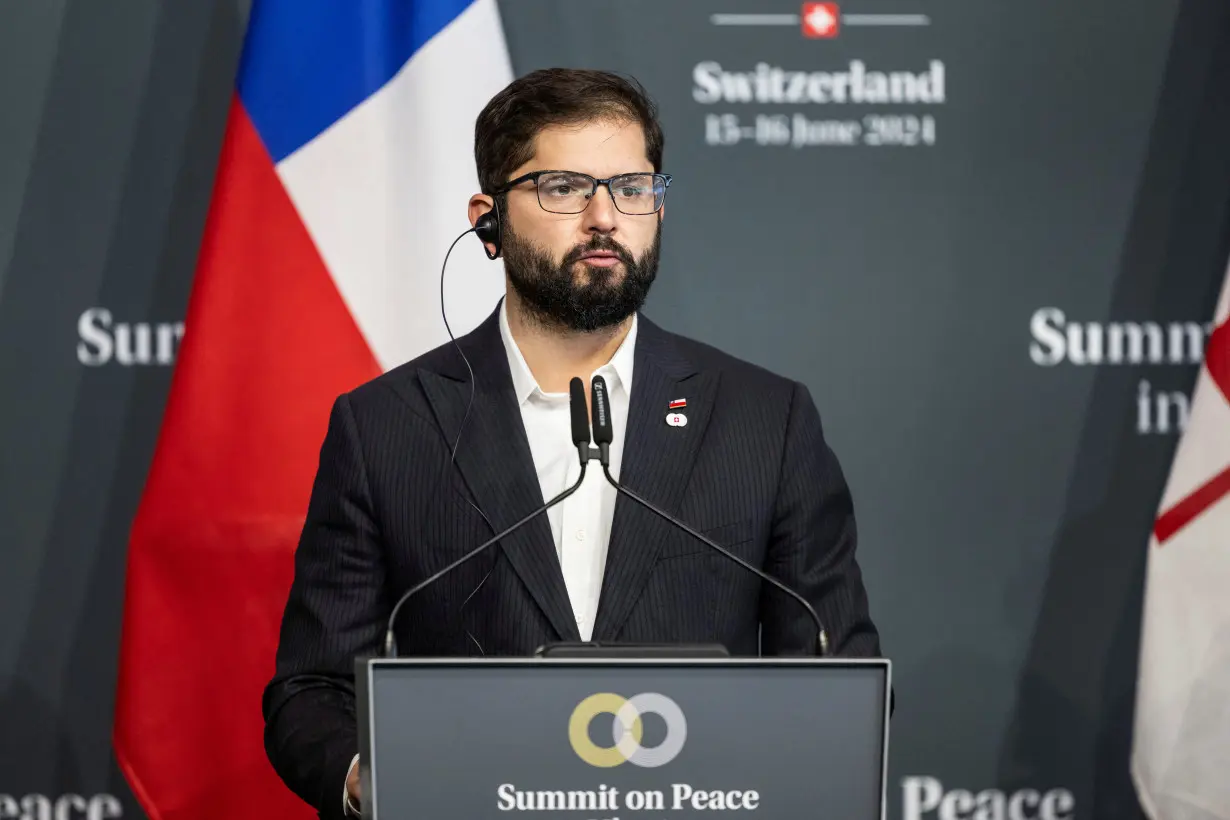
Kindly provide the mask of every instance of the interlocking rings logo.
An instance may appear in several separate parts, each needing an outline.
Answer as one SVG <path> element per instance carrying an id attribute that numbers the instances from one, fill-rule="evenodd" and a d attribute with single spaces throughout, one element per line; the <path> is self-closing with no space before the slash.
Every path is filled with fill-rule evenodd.
<path id="1" fill-rule="evenodd" d="M 680 753 L 686 740 L 687 726 L 683 712 L 674 700 L 659 693 L 642 693 L 626 699 L 614 693 L 597 693 L 582 700 L 573 711 L 569 723 L 569 738 L 572 748 L 583 761 L 595 767 L 614 767 L 626 762 L 643 767 L 658 767 L 670 762 Z M 641 716 L 650 713 L 659 715 L 666 724 L 666 734 L 661 743 L 653 747 L 642 746 L 643 726 Z M 590 739 L 589 728 L 594 718 L 602 714 L 613 715 L 611 734 L 614 745 L 607 747 L 597 745 Z"/>

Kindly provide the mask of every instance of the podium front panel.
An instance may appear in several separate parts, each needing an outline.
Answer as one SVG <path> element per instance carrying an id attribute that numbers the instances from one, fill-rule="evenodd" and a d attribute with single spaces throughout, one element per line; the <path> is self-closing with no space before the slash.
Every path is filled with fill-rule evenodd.
<path id="1" fill-rule="evenodd" d="M 366 817 L 424 820 L 549 817 L 582 820 L 731 817 L 749 820 L 797 820 L 801 818 L 875 819 L 884 817 L 890 667 L 887 660 L 735 659 L 674 661 L 406 659 L 367 661 L 360 665 L 360 728 L 363 753 L 362 769 Z"/>

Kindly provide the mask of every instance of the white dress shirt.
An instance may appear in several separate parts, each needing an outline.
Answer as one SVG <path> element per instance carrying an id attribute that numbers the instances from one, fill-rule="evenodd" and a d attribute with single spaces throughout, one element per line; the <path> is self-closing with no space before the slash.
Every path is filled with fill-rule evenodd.
<path id="1" fill-rule="evenodd" d="M 586 478 L 577 492 L 546 512 L 578 629 L 583 640 L 591 639 L 606 561 L 608 543 L 617 494 L 594 461 L 588 468 Z M 499 325 L 522 418 L 544 503 L 577 481 L 580 468 L 571 435 L 569 393 L 545 393 L 539 387 L 511 334 L 504 302 L 500 310 Z M 611 476 L 619 477 L 632 382 L 637 323 L 634 313 L 631 329 L 609 362 L 593 372 L 586 381 L 586 394 L 592 377 L 600 374 L 607 383 L 614 439 L 610 447 Z"/>
<path id="2" fill-rule="evenodd" d="M 602 474 L 600 465 L 592 461 L 582 486 L 572 495 L 547 511 L 554 543 L 581 638 L 591 640 L 604 573 L 611 525 L 617 493 Z M 504 301 L 500 308 L 499 327 L 509 364 L 515 396 L 520 409 L 544 503 L 576 482 L 580 469 L 575 446 L 571 439 L 571 420 L 568 393 L 546 393 L 541 390 L 511 334 Z M 619 478 L 631 391 L 637 324 L 635 313 L 629 332 L 609 362 L 589 375 L 602 375 L 608 387 L 613 437 L 609 450 L 611 476 Z M 358 808 L 351 803 L 344 787 L 343 805 L 346 815 L 358 817 Z M 357 754 L 351 764 L 352 771 L 360 759 Z M 586 393 L 591 392 L 587 379 Z"/>

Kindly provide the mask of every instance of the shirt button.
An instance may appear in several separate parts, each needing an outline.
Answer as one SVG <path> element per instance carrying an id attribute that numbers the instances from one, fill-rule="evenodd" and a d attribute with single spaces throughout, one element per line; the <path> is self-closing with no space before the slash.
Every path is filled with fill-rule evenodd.
<path id="1" fill-rule="evenodd" d="M 578 529 L 575 533 L 575 537 L 577 541 L 584 541 L 586 536 L 584 529 Z"/>

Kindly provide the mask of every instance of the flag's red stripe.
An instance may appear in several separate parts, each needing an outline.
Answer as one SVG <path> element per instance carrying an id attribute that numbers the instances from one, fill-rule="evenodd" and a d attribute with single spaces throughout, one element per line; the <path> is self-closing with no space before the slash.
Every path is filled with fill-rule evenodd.
<path id="1" fill-rule="evenodd" d="M 1230 466 L 1158 517 L 1154 529 L 1154 534 L 1161 545 L 1210 507 L 1230 493 Z"/>
<path id="2" fill-rule="evenodd" d="M 118 761 L 148 816 L 156 820 L 315 816 L 278 779 L 264 756 L 260 704 L 262 690 L 271 675 L 281 614 L 293 570 L 293 552 L 302 523 L 331 404 L 337 395 L 380 373 L 379 367 L 276 175 L 274 165 L 238 101 L 232 105 L 216 185 L 186 319 L 186 327 L 155 456 L 131 535 L 114 738 Z"/>

